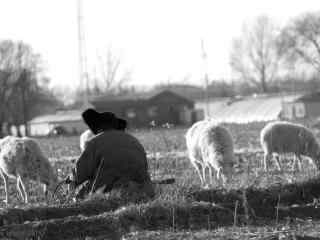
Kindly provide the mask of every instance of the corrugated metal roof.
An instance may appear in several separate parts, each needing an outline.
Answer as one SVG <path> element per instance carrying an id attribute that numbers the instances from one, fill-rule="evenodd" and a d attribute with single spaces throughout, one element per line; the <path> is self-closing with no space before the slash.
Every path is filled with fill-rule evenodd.
<path id="1" fill-rule="evenodd" d="M 246 97 L 239 99 L 222 98 L 209 101 L 209 114 L 207 114 L 206 107 L 206 103 L 203 101 L 196 103 L 196 108 L 200 108 L 204 109 L 206 118 L 208 116 L 217 122 L 236 123 L 246 123 L 258 121 L 269 121 L 278 119 L 280 115 L 282 108 L 282 102 L 290 102 L 296 99 L 302 95 L 291 95 L 281 96 L 277 96 L 266 96 Z"/>
<path id="2" fill-rule="evenodd" d="M 48 123 L 55 122 L 53 123 L 60 122 L 65 122 L 78 121 L 82 121 L 82 116 L 81 118 L 82 111 L 78 110 L 70 110 L 66 111 L 59 111 L 54 114 L 44 115 L 36 117 L 29 121 L 29 123 L 34 124 L 44 123 Z"/>

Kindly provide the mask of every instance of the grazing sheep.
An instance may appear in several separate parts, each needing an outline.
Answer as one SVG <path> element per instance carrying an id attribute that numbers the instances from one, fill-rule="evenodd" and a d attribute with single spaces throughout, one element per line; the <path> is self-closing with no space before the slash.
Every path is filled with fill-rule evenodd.
<path id="1" fill-rule="evenodd" d="M 209 174 L 211 185 L 213 182 L 212 167 L 217 173 L 217 179 L 222 179 L 223 185 L 230 179 L 234 171 L 233 167 L 235 163 L 235 158 L 233 145 L 233 141 L 231 135 L 228 130 L 220 125 L 216 125 L 216 124 L 207 120 L 195 123 L 187 133 L 186 137 L 190 160 L 195 167 L 201 179 L 201 166 L 202 168 L 202 181 L 203 185 L 206 181 L 205 172 L 205 168 L 208 167 L 209 169 Z"/>
<path id="2" fill-rule="evenodd" d="M 206 181 L 205 176 L 205 171 L 206 167 L 202 158 L 201 152 L 199 147 L 198 146 L 199 133 L 201 130 L 208 122 L 207 120 L 203 120 L 195 123 L 189 128 L 185 136 L 188 153 L 191 164 L 193 165 L 197 172 L 199 176 L 201 183 L 202 186 L 204 186 Z"/>
<path id="3" fill-rule="evenodd" d="M 301 169 L 301 155 L 306 156 L 313 160 L 313 164 L 319 169 L 320 163 L 320 147 L 313 133 L 309 129 L 302 125 L 288 122 L 284 121 L 275 121 L 277 122 L 268 123 L 261 131 L 260 136 L 260 140 L 262 148 L 264 152 L 264 169 L 268 171 L 268 164 L 271 159 L 273 154 L 277 154 L 276 158 L 275 158 L 278 169 L 281 170 L 281 167 L 279 159 L 279 155 L 282 154 L 291 153 L 295 154 L 294 167 L 298 159 L 300 167 Z"/>
<path id="4" fill-rule="evenodd" d="M 81 152 L 83 152 L 89 140 L 95 136 L 89 128 L 88 130 L 84 131 L 80 136 L 80 148 Z"/>
<path id="5" fill-rule="evenodd" d="M 28 191 L 25 184 L 25 180 L 28 179 L 41 182 L 44 186 L 45 193 L 47 192 L 47 188 L 51 191 L 53 191 L 58 182 L 58 180 L 48 160 L 42 152 L 37 142 L 33 139 L 26 137 L 21 138 L 10 136 L 8 136 L 0 140 L 0 173 L 4 181 L 6 197 L 5 202 L 9 204 L 8 194 L 9 196 L 8 188 L 9 178 L 15 178 L 17 181 L 17 188 L 24 202 L 28 204 Z"/>

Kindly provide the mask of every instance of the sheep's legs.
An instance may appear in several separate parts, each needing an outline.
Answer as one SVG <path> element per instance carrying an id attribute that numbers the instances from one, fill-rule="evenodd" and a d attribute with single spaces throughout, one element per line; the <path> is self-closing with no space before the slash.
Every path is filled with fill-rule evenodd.
<path id="1" fill-rule="evenodd" d="M 209 163 L 208 167 L 209 169 L 209 174 L 210 184 L 213 185 L 213 176 L 212 167 Z"/>
<path id="2" fill-rule="evenodd" d="M 206 169 L 207 167 L 204 163 L 202 166 L 201 164 L 202 172 L 202 176 L 203 182 L 202 186 L 206 187 L 207 186 L 206 175 Z"/>
<path id="3" fill-rule="evenodd" d="M 317 169 L 317 166 L 315 160 L 311 158 L 308 158 L 309 163 L 313 166 L 314 169 Z"/>
<path id="4" fill-rule="evenodd" d="M 208 163 L 209 173 L 210 179 L 210 183 L 212 186 L 215 180 L 216 182 L 219 181 L 220 177 L 220 167 L 217 171 L 215 167 L 216 166 L 211 165 L 213 164 Z"/>
<path id="5" fill-rule="evenodd" d="M 209 174 L 208 172 L 209 176 L 209 180 L 212 185 L 212 170 L 209 164 L 203 164 L 202 167 L 202 172 L 203 180 L 204 184 L 202 185 L 205 189 L 209 188 L 209 183 L 207 181 L 206 172 L 207 167 L 209 172 Z"/>
<path id="6" fill-rule="evenodd" d="M 192 159 L 191 162 L 199 176 L 201 182 L 201 186 L 204 186 L 205 182 L 205 166 L 201 166 L 203 165 L 197 161 L 198 160 Z"/>
<path id="7" fill-rule="evenodd" d="M 265 153 L 264 156 L 264 170 L 267 171 L 268 171 L 268 163 L 269 163 L 271 158 L 272 158 L 271 154 L 267 153 Z"/>
<path id="8" fill-rule="evenodd" d="M 291 165 L 291 171 L 295 171 L 297 163 L 297 157 L 295 154 L 293 157 L 292 167 Z"/>
<path id="9" fill-rule="evenodd" d="M 24 184 L 22 179 L 20 175 L 18 175 L 17 180 L 17 187 L 19 192 L 23 199 L 24 203 L 28 203 L 28 197 L 25 184 Z"/>
<path id="10" fill-rule="evenodd" d="M 278 155 L 275 156 L 275 160 L 278 170 L 281 171 L 282 170 L 280 162 L 280 156 Z"/>
<path id="11" fill-rule="evenodd" d="M 300 172 L 302 169 L 302 159 L 300 155 L 297 156 L 298 162 L 298 168 Z"/>
<path id="12" fill-rule="evenodd" d="M 217 179 L 221 185 L 221 182 L 223 187 L 226 185 L 226 178 L 225 177 L 222 173 L 221 168 L 218 168 L 217 171 Z"/>
<path id="13" fill-rule="evenodd" d="M 4 201 L 7 205 L 9 202 L 8 198 L 9 192 L 8 193 L 9 187 L 8 189 L 9 177 L 2 171 L 4 170 L 0 169 L 0 173 L 3 179 L 5 187 L 5 193 L 6 197 Z"/>
<path id="14" fill-rule="evenodd" d="M 292 169 L 292 171 L 294 171 L 298 169 L 300 172 L 302 169 L 302 159 L 300 155 L 294 155 L 294 159 Z"/>
<path id="15" fill-rule="evenodd" d="M 16 187 L 22 200 L 24 201 L 24 195 L 21 188 L 19 180 L 19 178 L 17 178 L 16 181 Z"/>

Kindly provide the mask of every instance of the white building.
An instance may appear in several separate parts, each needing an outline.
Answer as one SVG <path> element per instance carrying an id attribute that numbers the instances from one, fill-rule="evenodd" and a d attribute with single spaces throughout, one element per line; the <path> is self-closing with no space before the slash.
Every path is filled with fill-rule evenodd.
<path id="1" fill-rule="evenodd" d="M 232 123 L 245 123 L 276 120 L 283 117 L 284 111 L 284 106 L 289 103 L 302 96 L 295 94 L 274 94 L 270 95 L 257 95 L 241 97 L 229 98 L 216 98 L 208 99 L 208 101 L 202 100 L 195 102 L 195 109 L 201 109 L 204 113 L 204 118 L 209 118 L 217 122 Z"/>
<path id="2" fill-rule="evenodd" d="M 31 120 L 28 124 L 29 130 L 29 134 L 32 136 L 44 136 L 49 134 L 54 128 L 58 127 L 62 127 L 67 133 L 72 134 L 78 134 L 82 132 L 88 128 L 83 121 L 81 116 L 82 112 L 81 110 L 65 110 L 61 111 L 57 111 L 55 114 L 45 115 L 39 116 Z"/>

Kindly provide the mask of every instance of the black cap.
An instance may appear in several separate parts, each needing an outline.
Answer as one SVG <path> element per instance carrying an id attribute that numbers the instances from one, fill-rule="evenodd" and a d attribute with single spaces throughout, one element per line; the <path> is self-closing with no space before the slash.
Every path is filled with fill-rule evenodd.
<path id="1" fill-rule="evenodd" d="M 106 128 L 110 129 L 121 130 L 125 130 L 127 126 L 127 124 L 126 120 L 119 118 L 117 118 L 115 114 L 111 112 L 104 112 L 100 113 L 95 110 L 90 108 L 86 110 L 82 113 L 82 117 L 84 121 L 88 126 L 93 133 L 96 134 L 100 131 L 106 129 Z"/>

